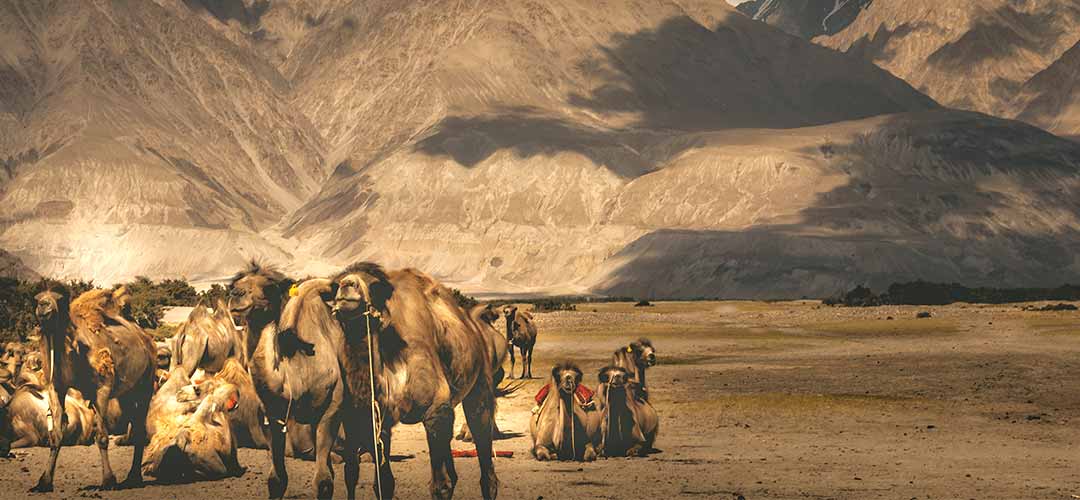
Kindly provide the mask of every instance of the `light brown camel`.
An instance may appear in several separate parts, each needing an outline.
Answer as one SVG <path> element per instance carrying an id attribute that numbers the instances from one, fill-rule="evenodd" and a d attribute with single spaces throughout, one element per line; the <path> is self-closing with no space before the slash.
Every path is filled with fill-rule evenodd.
<path id="1" fill-rule="evenodd" d="M 242 475 L 244 470 L 237 461 L 237 448 L 230 423 L 231 416 L 244 402 L 239 389 L 222 377 L 223 371 L 198 383 L 192 383 L 181 368 L 173 371 L 169 380 L 155 396 L 152 405 L 155 409 L 148 420 L 153 430 L 142 467 L 143 473 L 164 482 L 173 482 L 197 480 L 209 480 Z M 225 370 L 239 366 L 238 362 L 230 359 Z"/>
<path id="2" fill-rule="evenodd" d="M 255 392 L 252 378 L 246 373 L 243 335 L 236 328 L 224 301 L 218 301 L 216 308 L 211 312 L 200 304 L 194 308 L 175 336 L 174 346 L 176 350 L 171 366 L 180 368 L 190 378 L 198 370 L 202 370 L 207 376 L 226 372 L 226 367 L 233 366 L 225 375 L 239 390 L 245 403 L 239 411 L 230 412 L 229 417 L 234 432 L 233 437 L 238 447 L 265 449 L 270 446 L 264 426 L 264 412 Z"/>
<path id="3" fill-rule="evenodd" d="M 656 352 L 650 340 L 642 338 L 614 352 L 612 365 L 626 369 L 629 375 L 629 381 L 635 383 L 634 388 L 636 397 L 648 401 L 648 389 L 646 385 L 646 370 L 656 364 Z"/>
<path id="4" fill-rule="evenodd" d="M 4 410 L 4 417 L 0 422 L 0 440 L 9 442 L 8 449 L 13 448 L 48 446 L 50 434 L 48 428 L 49 395 L 45 387 L 31 385 L 23 385 L 18 388 Z M 65 400 L 65 423 L 61 438 L 63 446 L 86 445 L 95 444 L 97 435 L 93 412 L 77 390 L 70 389 Z"/>
<path id="5" fill-rule="evenodd" d="M 519 309 L 513 305 L 506 305 L 503 310 L 505 320 L 506 338 L 510 344 L 509 349 L 511 364 L 509 378 L 514 379 L 514 367 L 516 363 L 513 346 L 519 347 L 522 360 L 522 371 L 521 378 L 533 378 L 531 371 L 533 352 L 537 337 L 537 330 L 530 313 Z"/>
<path id="6" fill-rule="evenodd" d="M 371 390 L 369 368 L 374 371 L 376 396 L 382 413 L 382 445 L 377 456 L 382 465 L 378 470 L 384 498 L 391 498 L 394 485 L 389 465 L 390 429 L 397 423 L 423 423 L 427 434 L 432 476 L 430 491 L 434 499 L 452 498 L 457 476 L 450 450 L 453 433 L 454 408 L 461 403 L 477 449 L 481 472 L 481 493 L 484 498 L 496 498 L 499 485 L 492 458 L 492 424 L 494 404 L 493 367 L 486 339 L 476 324 L 457 303 L 450 291 L 425 274 L 411 269 L 387 272 L 375 263 L 357 263 L 334 278 L 335 295 L 334 312 L 345 333 L 345 378 L 350 392 L 356 396 L 358 413 L 369 413 L 369 406 L 358 401 L 369 401 Z M 368 341 L 372 342 L 373 364 L 368 363 Z M 369 422 L 361 433 L 369 436 L 372 430 Z"/>
<path id="7" fill-rule="evenodd" d="M 287 488 L 288 478 L 285 462 L 286 424 L 290 418 L 301 424 L 311 425 L 315 433 L 315 482 L 318 498 L 328 498 L 333 494 L 333 475 L 330 462 L 330 453 L 339 424 L 338 415 L 345 398 L 336 352 L 330 337 L 341 337 L 340 326 L 330 317 L 327 305 L 318 294 L 304 294 L 304 284 L 300 288 L 300 295 L 289 300 L 289 306 L 298 311 L 292 315 L 298 319 L 286 330 L 278 328 L 291 281 L 275 270 L 253 263 L 250 267 L 233 277 L 230 287 L 229 310 L 236 324 L 246 328 L 249 369 L 257 393 L 268 419 L 272 469 L 267 481 L 270 498 L 282 498 Z"/>
<path id="8" fill-rule="evenodd" d="M 234 326 L 226 305 L 220 300 L 212 313 L 200 303 L 193 308 L 186 321 L 180 325 L 175 336 L 172 366 L 182 366 L 188 377 L 192 376 L 198 367 L 211 374 L 220 371 L 228 358 L 238 358 L 243 362 L 245 357 L 243 339 Z"/>
<path id="9" fill-rule="evenodd" d="M 492 412 L 493 438 L 498 439 L 502 434 L 499 430 L 495 420 L 498 398 L 507 392 L 499 390 L 499 386 L 504 378 L 506 373 L 503 366 L 508 354 L 508 342 L 495 326 L 500 316 L 493 304 L 478 304 L 469 309 L 469 316 L 476 324 L 487 340 L 487 345 L 493 369 L 493 385 L 496 389 L 496 402 Z M 468 426 L 463 423 L 455 439 L 471 442 L 473 438 Z"/>
<path id="10" fill-rule="evenodd" d="M 537 460 L 544 461 L 555 459 L 563 460 L 594 461 L 597 455 L 594 446 L 598 423 L 586 406 L 587 402 L 581 400 L 577 393 L 582 377 L 582 371 L 576 366 L 568 362 L 552 367 L 550 386 L 558 390 L 549 390 L 538 412 L 530 419 L 530 431 L 533 442 L 531 452 Z"/>
<path id="11" fill-rule="evenodd" d="M 659 424 L 658 414 L 649 402 L 636 397 L 636 383 L 631 378 L 629 371 L 621 367 L 609 366 L 602 369 L 599 374 L 599 384 L 596 393 L 600 431 L 598 449 L 600 455 L 609 457 L 630 456 L 645 456 L 651 451 L 657 435 Z"/>
<path id="12" fill-rule="evenodd" d="M 8 342 L 4 347 L 3 352 L 0 356 L 0 367 L 4 368 L 13 377 L 17 376 L 28 352 L 27 348 L 22 344 L 18 342 Z"/>
<path id="13" fill-rule="evenodd" d="M 108 440 L 103 409 L 107 409 L 111 398 L 117 398 L 123 418 L 131 424 L 134 447 L 132 466 L 123 484 L 126 488 L 142 484 L 141 467 L 145 443 L 145 419 L 154 384 L 154 342 L 142 329 L 118 315 L 109 313 L 114 307 L 111 293 L 103 290 L 90 290 L 69 303 L 67 291 L 53 288 L 37 294 L 36 315 L 41 326 L 40 340 L 45 357 L 45 372 L 50 375 L 50 411 L 53 422 L 49 440 L 51 449 L 49 463 L 32 492 L 52 492 L 54 474 L 62 442 L 62 422 L 68 388 L 76 388 L 90 401 L 95 411 L 95 422 L 103 472 L 102 489 L 116 488 L 116 480 L 108 460 Z"/>

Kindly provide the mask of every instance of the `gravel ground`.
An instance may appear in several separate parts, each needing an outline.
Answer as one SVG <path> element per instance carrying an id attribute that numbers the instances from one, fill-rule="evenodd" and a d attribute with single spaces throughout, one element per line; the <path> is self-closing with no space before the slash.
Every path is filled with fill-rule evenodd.
<path id="1" fill-rule="evenodd" d="M 662 419 L 657 453 L 642 459 L 606 459 L 591 463 L 539 463 L 529 456 L 528 420 L 531 397 L 544 381 L 529 380 L 523 389 L 500 403 L 499 428 L 520 434 L 497 443 L 497 449 L 514 451 L 514 458 L 496 460 L 503 498 L 769 498 L 918 499 L 936 498 L 1067 499 L 1080 492 L 1075 444 L 1080 440 L 1080 390 L 1071 382 L 1080 379 L 1080 314 L 1073 312 L 1027 312 L 1018 305 L 925 307 L 827 308 L 813 302 L 699 302 L 658 304 L 651 308 L 634 308 L 627 304 L 585 304 L 577 312 L 537 314 L 540 335 L 533 374 L 542 378 L 554 362 L 566 359 L 579 363 L 591 385 L 614 349 L 641 335 L 653 338 L 661 363 L 650 372 L 651 395 Z M 55 495 L 35 497 L 148 498 L 263 498 L 268 464 L 266 451 L 240 450 L 240 461 L 249 471 L 241 478 L 183 485 L 154 485 L 127 491 L 101 492 L 86 488 L 101 480 L 96 449 L 73 446 L 62 451 Z M 421 426 L 401 426 L 395 430 L 394 447 L 399 498 L 427 498 L 428 464 Z M 0 497 L 23 498 L 47 459 L 47 449 L 30 449 L 0 463 Z M 313 495 L 311 464 L 290 459 L 289 499 Z M 458 459 L 458 498 L 477 498 L 479 476 L 475 459 Z M 113 447 L 110 457 L 119 477 L 126 472 L 131 448 Z M 371 498 L 371 466 L 365 463 L 361 497 Z M 931 319 L 914 319 L 917 311 L 931 311 Z M 454 442 L 455 449 L 472 449 L 470 444 Z M 338 496 L 344 498 L 338 465 Z"/>

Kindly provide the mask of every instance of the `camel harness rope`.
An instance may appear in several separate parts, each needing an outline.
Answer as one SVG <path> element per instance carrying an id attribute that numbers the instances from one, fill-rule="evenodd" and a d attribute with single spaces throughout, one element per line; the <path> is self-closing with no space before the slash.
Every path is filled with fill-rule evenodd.
<path id="1" fill-rule="evenodd" d="M 381 411 L 376 398 L 373 354 L 374 348 L 371 331 L 370 320 L 372 315 L 377 313 L 374 309 L 369 306 L 368 310 L 364 313 L 365 319 L 368 352 L 369 358 L 369 378 L 373 440 L 373 463 L 375 467 L 376 498 L 382 500 L 381 473 L 381 466 L 386 463 L 380 451 L 382 447 L 381 436 L 381 426 L 382 420 Z"/>

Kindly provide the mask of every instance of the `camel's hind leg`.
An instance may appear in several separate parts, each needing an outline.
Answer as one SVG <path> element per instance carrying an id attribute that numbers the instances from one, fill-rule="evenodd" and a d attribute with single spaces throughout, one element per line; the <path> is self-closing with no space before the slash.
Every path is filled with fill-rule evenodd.
<path id="1" fill-rule="evenodd" d="M 513 343 L 509 343 L 508 348 L 508 352 L 510 357 L 511 365 L 510 370 L 508 373 L 508 379 L 514 379 L 514 370 L 516 362 L 515 353 L 515 347 L 516 347 Z M 523 362 L 524 364 L 524 357 Z"/>
<path id="2" fill-rule="evenodd" d="M 104 417 L 104 413 L 108 407 L 111 391 L 111 387 L 107 386 L 100 386 L 97 390 L 93 411 L 96 430 L 96 438 L 101 458 L 102 472 L 102 480 L 101 489 L 108 490 L 116 488 L 116 480 L 110 464 L 108 456 L 109 438 L 108 429 L 105 423 Z"/>
<path id="3" fill-rule="evenodd" d="M 334 480 L 333 470 L 330 460 L 330 456 L 338 431 L 340 423 L 335 411 L 331 414 L 325 414 L 316 427 L 316 453 L 315 460 L 316 474 L 315 481 L 317 489 L 317 498 L 333 498 Z"/>
<path id="4" fill-rule="evenodd" d="M 52 415 L 53 427 L 48 437 L 50 449 L 49 462 L 36 485 L 29 491 L 36 493 L 53 492 L 53 479 L 63 438 L 62 417 L 65 413 L 66 387 L 49 389 L 50 408 Z"/>
<path id="5" fill-rule="evenodd" d="M 493 462 L 493 452 L 492 445 L 494 429 L 494 410 L 495 406 L 494 389 L 489 383 L 478 381 L 476 386 L 463 401 L 463 410 L 476 447 L 481 473 L 481 491 L 484 499 L 492 500 L 497 497 L 499 485 Z"/>
<path id="6" fill-rule="evenodd" d="M 436 500 L 452 499 L 456 485 L 457 476 L 450 450 L 450 442 L 453 432 L 454 413 L 450 404 L 442 403 L 430 409 L 423 423 L 426 431 L 430 457 L 432 477 L 430 487 L 432 498 Z"/>

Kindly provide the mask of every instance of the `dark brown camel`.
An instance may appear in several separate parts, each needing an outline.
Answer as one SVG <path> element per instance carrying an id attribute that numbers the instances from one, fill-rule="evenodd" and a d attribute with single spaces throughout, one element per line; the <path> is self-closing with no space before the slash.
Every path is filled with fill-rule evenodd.
<path id="1" fill-rule="evenodd" d="M 51 449 L 49 463 L 32 492 L 52 492 L 54 474 L 61 447 L 66 396 L 69 388 L 77 388 L 93 406 L 103 473 L 102 489 L 116 488 L 116 480 L 108 460 L 108 434 L 103 413 L 112 397 L 119 402 L 122 416 L 131 424 L 134 449 L 132 465 L 123 487 L 132 487 L 142 484 L 141 466 L 145 446 L 146 416 L 153 391 L 155 365 L 153 340 L 140 328 L 112 311 L 120 308 L 112 302 L 111 291 L 89 290 L 70 303 L 66 291 L 52 288 L 37 295 L 36 314 L 41 326 L 40 340 L 45 357 L 45 372 L 50 375 L 50 409 L 52 420 L 49 441 Z"/>
<path id="2" fill-rule="evenodd" d="M 657 435 L 659 423 L 658 415 L 649 402 L 636 397 L 636 382 L 632 381 L 628 371 L 621 367 L 609 366 L 602 369 L 599 374 L 599 383 L 596 393 L 599 420 L 598 451 L 600 455 L 609 457 L 632 456 L 645 456 L 651 451 Z"/>
<path id="3" fill-rule="evenodd" d="M 267 481 L 269 498 L 282 498 L 287 488 L 288 478 L 285 462 L 285 427 L 290 418 L 301 424 L 308 424 L 315 434 L 316 495 L 320 498 L 330 498 L 333 493 L 333 474 L 330 461 L 330 453 L 339 424 L 338 415 L 344 400 L 344 393 L 334 345 L 328 337 L 327 331 L 340 336 L 340 327 L 330 316 L 327 306 L 319 295 L 305 294 L 302 285 L 300 294 L 289 301 L 289 307 L 299 309 L 298 320 L 286 330 L 278 328 L 291 282 L 276 270 L 252 263 L 250 267 L 233 277 L 230 287 L 229 309 L 235 322 L 246 329 L 249 369 L 257 393 L 269 421 L 270 453 L 273 467 Z"/>
<path id="4" fill-rule="evenodd" d="M 515 305 L 506 305 L 503 310 L 505 318 L 506 332 L 507 339 L 510 344 L 509 352 L 511 363 L 509 378 L 514 379 L 515 356 L 513 347 L 517 346 L 520 351 L 522 360 L 522 371 L 521 378 L 533 379 L 531 368 L 533 357 L 533 351 L 537 337 L 537 330 L 530 314 L 526 311 L 520 311 Z"/>
<path id="5" fill-rule="evenodd" d="M 476 444 L 481 472 L 481 493 L 484 498 L 496 498 L 499 485 L 492 458 L 492 421 L 494 404 L 493 367 L 484 336 L 458 304 L 449 290 L 421 272 L 409 269 L 387 272 L 375 264 L 358 262 L 334 278 L 335 296 L 334 313 L 343 328 L 348 344 L 343 352 L 353 365 L 345 367 L 347 385 L 356 398 L 370 398 L 370 368 L 374 371 L 376 396 L 382 415 L 380 435 L 384 438 L 376 459 L 385 465 L 378 470 L 383 486 L 382 498 L 392 498 L 393 480 L 389 470 L 390 430 L 396 423 L 423 423 L 427 433 L 432 475 L 430 491 L 434 499 L 450 499 L 455 491 L 457 476 L 450 450 L 455 406 L 461 402 Z M 372 342 L 373 364 L 368 363 L 368 341 Z M 365 411 L 365 404 L 357 404 L 358 410 Z M 372 430 L 369 422 L 364 433 Z"/>
<path id="6" fill-rule="evenodd" d="M 648 389 L 646 385 L 646 369 L 656 364 L 656 352 L 650 340 L 642 338 L 614 352 L 612 366 L 624 368 L 629 373 L 629 381 L 634 383 L 636 397 L 648 401 Z"/>

